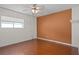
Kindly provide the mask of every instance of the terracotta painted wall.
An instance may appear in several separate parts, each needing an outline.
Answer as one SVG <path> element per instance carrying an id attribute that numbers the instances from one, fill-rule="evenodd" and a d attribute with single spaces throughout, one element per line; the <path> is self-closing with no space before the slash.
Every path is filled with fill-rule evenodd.
<path id="1" fill-rule="evenodd" d="M 71 9 L 67 9 L 69 10 L 66 10 L 59 12 L 48 15 L 44 16 L 41 16 L 37 18 L 37 36 L 40 37 L 46 38 L 59 41 L 71 44 L 71 22 L 70 24 L 71 16 Z"/>

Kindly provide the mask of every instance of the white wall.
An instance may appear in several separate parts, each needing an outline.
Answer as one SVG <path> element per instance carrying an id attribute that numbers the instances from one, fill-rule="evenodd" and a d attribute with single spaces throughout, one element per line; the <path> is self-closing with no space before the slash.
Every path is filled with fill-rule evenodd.
<path id="1" fill-rule="evenodd" d="M 79 49 L 79 6 L 77 7 L 72 8 L 72 45 L 78 47 Z"/>
<path id="2" fill-rule="evenodd" d="M 12 28 L 8 29 L 4 29 L 0 28 L 0 47 L 3 46 L 12 44 L 24 41 L 29 40 L 35 38 L 36 38 L 36 21 L 35 17 L 28 15 L 22 14 L 8 9 L 2 8 L 0 8 L 0 16 L 8 16 L 18 18 L 24 19 L 24 28 L 22 29 L 10 29 Z"/>

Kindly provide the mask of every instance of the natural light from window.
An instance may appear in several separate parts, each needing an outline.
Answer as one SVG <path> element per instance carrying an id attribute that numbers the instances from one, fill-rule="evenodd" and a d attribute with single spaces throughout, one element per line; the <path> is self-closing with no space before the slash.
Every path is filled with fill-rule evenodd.
<path id="1" fill-rule="evenodd" d="M 9 22 L 1 22 L 1 28 L 13 28 L 13 23 Z"/>
<path id="2" fill-rule="evenodd" d="M 1 28 L 24 28 L 24 20 L 23 19 L 13 18 L 13 17 L 1 16 Z"/>
<path id="3" fill-rule="evenodd" d="M 23 28 L 23 23 L 14 23 L 14 28 Z"/>

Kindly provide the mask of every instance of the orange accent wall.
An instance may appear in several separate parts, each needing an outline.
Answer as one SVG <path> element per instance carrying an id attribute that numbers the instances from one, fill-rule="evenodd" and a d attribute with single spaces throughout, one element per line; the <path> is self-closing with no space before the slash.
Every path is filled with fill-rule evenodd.
<path id="1" fill-rule="evenodd" d="M 54 13 L 49 15 L 43 16 L 38 17 L 37 20 L 37 36 L 40 37 L 46 38 L 59 41 L 71 44 L 71 22 L 70 24 L 71 16 L 71 9 L 67 9 L 69 10 L 66 10 L 59 12 Z"/>

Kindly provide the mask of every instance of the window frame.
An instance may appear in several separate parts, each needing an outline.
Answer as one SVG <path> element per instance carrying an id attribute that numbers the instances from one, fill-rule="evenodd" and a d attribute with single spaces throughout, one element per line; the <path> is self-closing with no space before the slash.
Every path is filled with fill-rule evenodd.
<path id="1" fill-rule="evenodd" d="M 24 23 L 23 22 L 14 22 L 13 25 L 13 28 L 17 28 L 15 26 L 14 27 L 15 23 L 21 23 L 22 25 L 21 29 L 22 28 L 24 28 Z M 19 27 L 18 26 L 18 28 L 19 28 Z"/>
<path id="2" fill-rule="evenodd" d="M 16 29 L 21 28 L 19 29 L 23 28 L 24 28 L 24 23 L 24 19 L 20 19 L 23 20 L 22 22 L 20 21 L 13 21 L 2 19 L 4 20 L 0 19 L 0 27 L 3 28 L 8 28 L 8 27 L 2 27 L 2 22 L 6 23 L 11 22 L 13 25 L 13 27 L 9 27 L 11 28 L 16 28 L 14 29 L 18 28 Z M 22 27 L 15 27 L 15 25 L 14 27 L 15 23 L 21 23 L 22 25 Z M 20 18 L 16 18 L 10 17 L 8 18 L 18 19 Z M 8 17 L 6 16 L 1 16 L 4 17 Z"/>
<path id="3" fill-rule="evenodd" d="M 13 26 L 14 24 L 12 23 L 14 22 L 6 21 L 1 21 L 1 28 L 13 28 Z M 9 23 L 13 24 L 12 26 L 12 27 L 7 27 L 9 26 L 5 27 L 2 27 L 2 25 L 3 23 L 8 24 Z"/>

